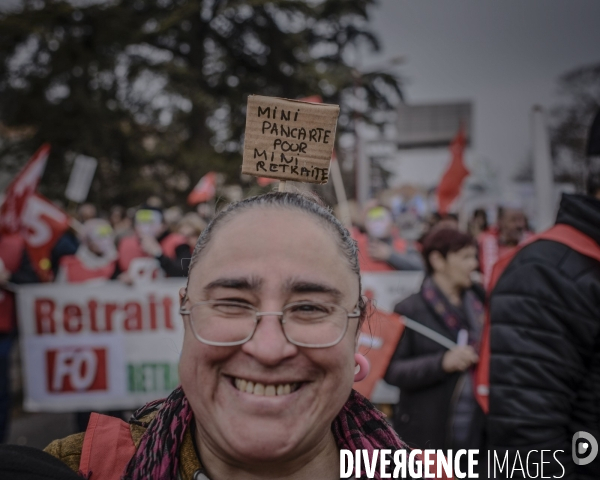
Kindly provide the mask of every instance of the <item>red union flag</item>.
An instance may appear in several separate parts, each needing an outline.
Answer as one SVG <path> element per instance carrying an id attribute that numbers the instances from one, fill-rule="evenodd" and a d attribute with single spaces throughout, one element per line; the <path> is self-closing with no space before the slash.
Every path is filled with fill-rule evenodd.
<path id="1" fill-rule="evenodd" d="M 208 201 L 214 198 L 216 194 L 217 175 L 216 172 L 209 172 L 202 177 L 188 196 L 187 201 L 189 205 L 194 205 Z"/>
<path id="2" fill-rule="evenodd" d="M 51 251 L 59 238 L 68 229 L 69 223 L 68 215 L 44 197 L 36 193 L 30 193 L 26 199 L 20 216 L 21 230 L 31 262 L 41 280 L 45 282 L 53 280 L 50 260 Z"/>
<path id="3" fill-rule="evenodd" d="M 444 174 L 438 188 L 438 210 L 439 214 L 444 215 L 448 212 L 450 206 L 455 199 L 459 196 L 463 181 L 470 173 L 464 164 L 464 160 L 463 156 L 466 143 L 464 129 L 462 126 L 457 135 L 452 142 L 450 148 L 452 157 L 450 165 Z"/>
<path id="4" fill-rule="evenodd" d="M 34 192 L 44 171 L 50 150 L 50 144 L 43 144 L 32 157 L 9 186 L 6 191 L 5 199 L 0 209 L 0 233 L 11 234 L 18 233 L 21 228 L 21 215 L 30 194 Z"/>

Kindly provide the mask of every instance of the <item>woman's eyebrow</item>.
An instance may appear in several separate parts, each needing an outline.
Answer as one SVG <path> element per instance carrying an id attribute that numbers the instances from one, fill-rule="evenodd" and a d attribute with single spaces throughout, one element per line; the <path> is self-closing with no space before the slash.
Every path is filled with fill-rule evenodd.
<path id="1" fill-rule="evenodd" d="M 227 288 L 241 290 L 246 290 L 255 291 L 259 290 L 263 283 L 261 279 L 250 277 L 251 278 L 243 277 L 237 278 L 220 278 L 213 281 L 206 285 L 203 290 L 206 292 L 213 290 L 217 288 Z"/>
<path id="2" fill-rule="evenodd" d="M 343 296 L 341 292 L 337 288 L 324 284 L 314 282 L 300 281 L 295 281 L 291 280 L 293 281 L 286 282 L 286 289 L 293 293 L 325 293 L 331 295 L 337 300 Z"/>

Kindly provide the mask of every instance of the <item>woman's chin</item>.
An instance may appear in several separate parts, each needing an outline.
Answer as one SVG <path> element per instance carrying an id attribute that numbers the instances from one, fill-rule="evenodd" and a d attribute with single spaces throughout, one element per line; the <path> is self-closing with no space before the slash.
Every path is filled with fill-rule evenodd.
<path id="1" fill-rule="evenodd" d="M 227 440 L 233 457 L 242 462 L 247 463 L 276 461 L 280 462 L 285 459 L 297 456 L 297 450 L 300 446 L 298 441 L 295 440 L 298 436 L 285 432 L 261 431 L 257 432 L 242 428 L 233 433 Z"/>

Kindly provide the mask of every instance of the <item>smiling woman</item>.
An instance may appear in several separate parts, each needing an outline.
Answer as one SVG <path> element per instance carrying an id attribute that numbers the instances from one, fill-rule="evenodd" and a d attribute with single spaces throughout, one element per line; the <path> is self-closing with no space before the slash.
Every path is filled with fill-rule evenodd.
<path id="1" fill-rule="evenodd" d="M 368 401 L 352 390 L 357 365 L 364 367 L 363 358 L 356 354 L 358 333 L 367 309 L 362 298 L 356 246 L 349 233 L 326 208 L 297 193 L 272 193 L 237 202 L 218 214 L 200 236 L 191 261 L 187 287 L 180 290 L 181 310 L 185 331 L 179 370 L 181 385 L 166 399 L 151 403 L 135 413 L 123 439 L 122 430 L 114 429 L 113 446 L 124 440 L 125 448 L 114 447 L 117 467 L 107 470 L 107 449 L 94 447 L 94 438 L 88 426 L 88 433 L 53 442 L 46 449 L 72 467 L 97 478 L 158 479 L 263 479 L 267 478 L 332 479 L 340 478 L 340 450 L 402 449 L 406 447 L 381 415 Z M 103 429 L 104 417 L 93 417 Z"/>

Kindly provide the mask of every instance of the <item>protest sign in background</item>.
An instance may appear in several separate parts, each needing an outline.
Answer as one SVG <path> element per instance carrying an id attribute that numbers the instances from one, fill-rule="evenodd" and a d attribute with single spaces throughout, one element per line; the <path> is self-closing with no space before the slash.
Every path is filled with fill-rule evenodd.
<path id="1" fill-rule="evenodd" d="M 166 396 L 178 385 L 177 367 L 183 338 L 183 323 L 178 311 L 178 291 L 184 284 L 184 279 L 167 279 L 128 287 L 119 282 L 89 283 L 85 285 L 40 285 L 20 287 L 17 292 L 18 314 L 25 394 L 24 409 L 31 411 L 57 411 L 124 409 L 138 407 L 149 401 Z"/>
<path id="2" fill-rule="evenodd" d="M 93 178 L 97 167 L 98 161 L 94 158 L 84 155 L 80 155 L 76 157 L 65 192 L 65 197 L 73 202 L 80 203 L 85 201 L 88 195 Z"/>
<path id="3" fill-rule="evenodd" d="M 121 282 L 103 281 L 68 286 L 55 284 L 21 286 L 17 291 L 18 314 L 25 395 L 24 408 L 30 411 L 61 411 L 122 409 L 135 408 L 149 401 L 166 396 L 179 384 L 177 370 L 183 335 L 183 322 L 178 312 L 178 291 L 184 284 L 184 279 L 160 279 L 126 287 Z M 379 380 L 385 371 L 385 359 L 378 358 L 395 348 L 401 330 L 391 325 L 391 315 L 374 315 L 364 326 L 360 339 L 361 348 L 375 369 L 364 385 L 356 385 L 377 403 L 392 403 L 398 391 L 379 384 Z M 363 273 L 364 292 L 371 296 L 382 311 L 391 311 L 395 304 L 418 289 L 422 278 L 420 272 Z"/>

